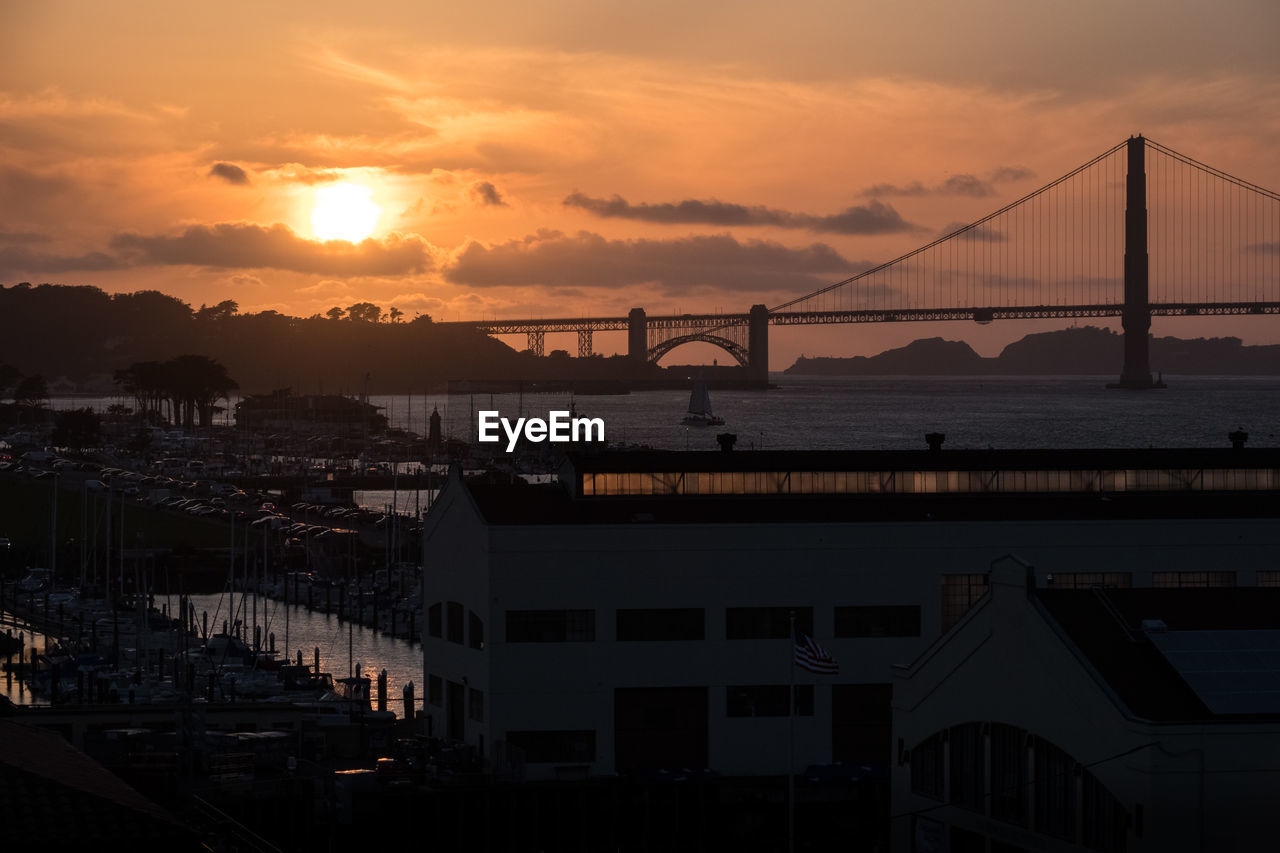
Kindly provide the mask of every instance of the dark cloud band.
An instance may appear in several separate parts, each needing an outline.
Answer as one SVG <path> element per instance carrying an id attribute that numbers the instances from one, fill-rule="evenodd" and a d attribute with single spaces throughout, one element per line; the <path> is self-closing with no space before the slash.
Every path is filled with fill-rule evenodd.
<path id="1" fill-rule="evenodd" d="M 741 242 L 728 235 L 694 236 L 670 240 L 611 240 L 585 230 L 572 235 L 546 230 L 525 238 L 487 246 L 476 241 L 468 244 L 445 271 L 445 278 L 454 283 L 480 287 L 541 285 L 555 287 L 614 288 L 640 284 L 655 284 L 675 293 L 696 289 L 750 291 L 801 291 L 819 286 L 831 278 L 865 269 L 867 265 L 849 261 L 829 246 L 819 243 L 793 249 L 771 241 L 752 240 Z"/>
<path id="2" fill-rule="evenodd" d="M 303 239 L 282 223 L 268 227 L 234 222 L 211 226 L 191 226 L 179 234 L 151 236 L 123 234 L 111 239 L 110 247 L 136 265 L 192 265 L 219 268 L 268 268 L 329 275 L 360 275 L 383 276 L 423 273 L 433 266 L 428 243 L 416 236 L 392 235 L 381 241 L 370 239 L 357 243 L 342 241 L 317 242 Z"/>
<path id="3" fill-rule="evenodd" d="M 712 200 L 686 200 L 674 203 L 632 204 L 618 194 L 608 199 L 592 197 L 576 192 L 564 199 L 563 205 L 580 208 L 603 218 L 618 218 L 664 224 L 703 224 L 727 227 L 766 226 L 837 234 L 862 235 L 897 233 L 918 230 L 917 226 L 904 220 L 892 206 L 877 201 L 865 205 L 851 207 L 837 214 L 821 215 L 794 212 L 760 206 L 749 206 Z"/>

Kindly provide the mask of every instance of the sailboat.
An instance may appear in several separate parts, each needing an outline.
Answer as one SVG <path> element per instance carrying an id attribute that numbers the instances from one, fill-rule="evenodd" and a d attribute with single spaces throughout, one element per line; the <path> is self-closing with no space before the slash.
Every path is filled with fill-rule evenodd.
<path id="1" fill-rule="evenodd" d="M 702 381 L 695 381 L 691 393 L 688 409 L 688 415 L 680 422 L 687 426 L 719 426 L 725 423 L 724 419 L 713 415 L 707 384 Z"/>

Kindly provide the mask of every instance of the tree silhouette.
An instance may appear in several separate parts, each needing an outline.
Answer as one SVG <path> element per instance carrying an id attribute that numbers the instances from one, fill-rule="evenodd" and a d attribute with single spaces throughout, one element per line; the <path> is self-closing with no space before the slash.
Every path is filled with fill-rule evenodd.
<path id="1" fill-rule="evenodd" d="M 17 384 L 14 390 L 13 403 L 19 407 L 36 408 L 43 407 L 47 401 L 49 394 L 46 380 L 42 375 L 36 374 L 24 378 Z"/>
<path id="2" fill-rule="evenodd" d="M 345 313 L 345 309 L 335 306 L 326 311 L 326 316 L 330 319 L 335 321 L 342 319 Z"/>
<path id="3" fill-rule="evenodd" d="M 226 319 L 236 315 L 239 307 L 235 300 L 224 300 L 213 306 L 202 305 L 195 313 L 195 319 L 199 321 L 206 321 L 211 320 L 216 321 Z"/>
<path id="4" fill-rule="evenodd" d="M 22 372 L 10 365 L 0 362 L 0 398 L 8 396 L 9 389 L 17 383 L 23 376 Z"/>
<path id="5" fill-rule="evenodd" d="M 228 376 L 226 367 L 208 356 L 190 354 L 179 356 L 166 362 L 139 362 L 114 373 L 114 380 L 137 401 L 140 415 L 146 420 L 167 422 L 171 419 L 179 426 L 190 429 L 198 425 L 204 427 L 211 425 L 217 401 L 240 386 Z M 163 410 L 167 403 L 168 413 Z"/>
<path id="6" fill-rule="evenodd" d="M 46 379 L 41 375 L 35 374 L 24 378 L 18 383 L 14 390 L 13 402 L 18 411 L 19 421 L 36 420 L 36 411 L 43 408 L 46 404 L 49 396 Z"/>
<path id="7" fill-rule="evenodd" d="M 361 302 L 347 307 L 347 314 L 349 319 L 356 321 L 375 323 L 379 322 L 382 312 L 381 308 L 375 304 L 368 302 Z"/>
<path id="8" fill-rule="evenodd" d="M 181 425 L 188 429 L 193 428 L 197 415 L 200 427 L 207 427 L 211 425 L 217 401 L 227 396 L 230 391 L 239 388 L 238 384 L 228 376 L 225 366 L 204 355 L 182 355 L 166 363 L 170 376 L 171 389 L 176 409 L 181 415 Z"/>

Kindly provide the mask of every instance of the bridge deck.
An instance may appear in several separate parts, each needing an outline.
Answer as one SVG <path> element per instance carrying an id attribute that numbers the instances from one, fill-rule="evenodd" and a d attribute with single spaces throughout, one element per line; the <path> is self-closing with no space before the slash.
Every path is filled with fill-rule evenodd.
<path id="1" fill-rule="evenodd" d="M 796 325 L 963 320 L 984 322 L 990 320 L 1076 318 L 1121 316 L 1125 307 L 1122 302 L 1093 304 L 1067 305 L 956 307 L 784 312 L 770 313 L 770 325 Z M 461 321 L 441 323 L 437 325 L 472 328 L 490 335 L 598 331 L 623 331 L 628 329 L 628 317 L 616 317 Z M 1227 316 L 1280 314 L 1280 302 L 1192 302 L 1188 303 L 1150 303 L 1149 309 L 1152 316 Z M 645 321 L 648 328 L 703 330 L 748 324 L 749 314 L 691 314 L 646 316 Z"/>

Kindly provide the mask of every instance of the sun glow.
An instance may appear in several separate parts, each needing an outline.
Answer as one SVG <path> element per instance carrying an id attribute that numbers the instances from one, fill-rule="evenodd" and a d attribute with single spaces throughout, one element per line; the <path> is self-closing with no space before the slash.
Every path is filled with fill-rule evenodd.
<path id="1" fill-rule="evenodd" d="M 337 183 L 316 189 L 311 218 L 314 235 L 321 240 L 343 240 L 358 242 L 370 236 L 377 224 L 381 210 L 371 199 L 372 190 L 366 187 L 349 183 Z"/>

